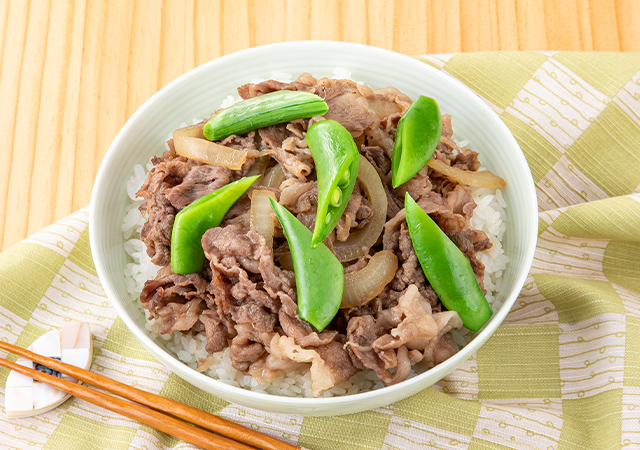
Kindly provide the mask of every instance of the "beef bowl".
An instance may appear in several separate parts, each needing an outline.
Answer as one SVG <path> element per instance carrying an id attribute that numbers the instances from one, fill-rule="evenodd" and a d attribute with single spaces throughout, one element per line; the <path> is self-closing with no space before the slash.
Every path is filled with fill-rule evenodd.
<path id="1" fill-rule="evenodd" d="M 224 56 L 189 71 L 159 91 L 131 116 L 111 145 L 101 165 L 91 198 L 90 241 L 96 269 L 108 298 L 134 336 L 164 365 L 194 386 L 231 402 L 272 412 L 323 415 L 354 413 L 398 401 L 434 384 L 469 358 L 498 328 L 516 300 L 531 265 L 537 238 L 537 206 L 534 184 L 526 161 L 512 134 L 487 104 L 457 80 L 421 61 L 386 50 L 350 43 L 311 41 L 267 45 Z M 426 221 L 461 260 L 436 259 L 416 243 Z M 236 128 L 234 103 L 258 98 L 261 125 Z M 323 218 L 317 251 L 321 270 L 314 275 L 308 248 L 316 216 Z M 283 108 L 297 111 L 285 123 L 271 124 L 274 110 L 284 100 Z M 212 138 L 209 117 L 233 117 L 216 121 L 232 131 Z M 461 278 L 475 287 L 451 292 L 451 280 Z M 302 91 L 313 97 L 301 106 L 291 107 Z M 346 167 L 334 162 L 343 151 L 351 155 Z M 215 204 L 216 214 L 205 213 L 202 205 Z"/>

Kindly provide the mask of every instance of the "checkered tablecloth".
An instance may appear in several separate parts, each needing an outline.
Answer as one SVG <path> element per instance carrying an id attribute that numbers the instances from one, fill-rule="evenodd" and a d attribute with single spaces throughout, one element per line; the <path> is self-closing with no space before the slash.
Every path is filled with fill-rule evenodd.
<path id="1" fill-rule="evenodd" d="M 105 297 L 92 263 L 87 230 L 88 209 L 83 209 L 0 254 L 0 339 L 25 347 L 47 330 L 74 321 L 90 322 L 95 338 L 93 371 L 193 405 L 311 449 L 511 448 L 542 449 L 640 447 L 640 54 L 600 53 L 501 52 L 425 56 L 418 58 L 461 80 L 483 98 L 510 128 L 524 152 L 536 183 L 539 209 L 539 238 L 533 266 L 522 292 L 503 325 L 473 357 L 439 383 L 404 401 L 371 411 L 347 416 L 318 418 L 265 413 L 229 403 L 195 389 L 162 366 L 132 337 Z M 0 413 L 0 448 L 37 449 L 190 448 L 188 444 L 74 398 L 53 411 L 31 418 L 10 420 Z M 8 371 L 1 369 L 0 386 L 4 386 Z M 0 404 L 4 403 L 4 387 L 0 389 Z"/>

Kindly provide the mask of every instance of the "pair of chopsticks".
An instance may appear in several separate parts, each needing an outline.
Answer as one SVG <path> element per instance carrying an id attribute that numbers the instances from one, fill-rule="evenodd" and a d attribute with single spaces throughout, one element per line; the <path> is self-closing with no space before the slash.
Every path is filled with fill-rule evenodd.
<path id="1" fill-rule="evenodd" d="M 134 388 L 109 378 L 59 361 L 4 342 L 0 342 L 0 349 L 24 357 L 87 383 L 133 401 L 132 402 L 92 389 L 88 387 L 31 369 L 1 358 L 0 365 L 30 377 L 79 398 L 147 425 L 205 449 L 229 449 L 246 450 L 254 448 L 265 450 L 303 450 L 299 447 L 289 444 L 225 419 L 168 398 Z"/>

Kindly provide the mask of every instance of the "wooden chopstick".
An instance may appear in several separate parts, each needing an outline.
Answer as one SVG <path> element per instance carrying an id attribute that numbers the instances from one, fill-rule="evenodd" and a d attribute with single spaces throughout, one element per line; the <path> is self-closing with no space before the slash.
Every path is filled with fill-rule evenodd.
<path id="1" fill-rule="evenodd" d="M 248 450 L 252 448 L 245 445 L 214 434 L 187 424 L 173 417 L 160 412 L 89 388 L 51 375 L 40 372 L 0 358 L 0 364 L 18 372 L 82 399 L 150 426 L 164 432 L 206 449 L 225 449 L 230 448 L 240 450 Z"/>
<path id="2" fill-rule="evenodd" d="M 87 401 L 143 423 L 166 433 L 207 449 L 249 449 L 253 447 L 265 450 L 302 450 L 301 448 L 281 441 L 233 422 L 173 400 L 145 391 L 140 390 L 87 370 L 79 368 L 7 343 L 0 342 L 0 349 L 19 355 L 80 380 L 138 403 L 126 401 L 72 382 L 37 371 L 0 358 L 0 365 L 4 366 Z M 185 422 L 189 422 L 217 433 L 217 435 L 191 425 Z"/>

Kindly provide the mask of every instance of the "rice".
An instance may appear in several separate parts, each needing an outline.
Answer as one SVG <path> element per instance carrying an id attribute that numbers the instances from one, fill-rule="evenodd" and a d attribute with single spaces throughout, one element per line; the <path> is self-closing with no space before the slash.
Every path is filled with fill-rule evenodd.
<path id="1" fill-rule="evenodd" d="M 131 259 L 124 271 L 126 287 L 131 299 L 147 318 L 146 329 L 156 338 L 158 343 L 189 367 L 197 369 L 201 362 L 212 363 L 204 372 L 208 376 L 230 385 L 255 391 L 284 396 L 313 397 L 309 370 L 283 374 L 269 383 L 261 384 L 256 378 L 233 368 L 229 347 L 212 355 L 205 351 L 206 337 L 204 333 L 196 335 L 185 335 L 178 331 L 171 334 L 160 335 L 160 325 L 141 304 L 139 297 L 146 281 L 155 277 L 159 268 L 152 263 L 140 238 L 140 233 L 145 220 L 138 208 L 143 202 L 135 196 L 152 166 L 149 162 L 146 168 L 141 165 L 136 165 L 126 187 L 127 193 L 131 201 L 127 208 L 123 219 L 122 230 L 125 240 L 125 250 Z M 470 222 L 471 226 L 486 233 L 492 245 L 488 251 L 478 253 L 477 257 L 485 266 L 484 282 L 487 300 L 493 307 L 496 293 L 500 290 L 502 275 L 509 261 L 503 250 L 501 242 L 506 228 L 506 204 L 500 189 L 472 188 L 472 195 L 477 205 Z M 371 369 L 359 372 L 347 381 L 339 384 L 321 394 L 324 397 L 353 394 L 386 386 Z M 461 347 L 469 343 L 475 334 L 463 328 L 462 330 L 452 330 L 454 342 Z M 350 78 L 349 72 L 337 68 L 334 73 L 335 78 Z M 412 370 L 409 378 L 427 369 L 418 363 Z M 274 76 L 281 81 L 291 81 L 291 74 L 279 73 Z M 239 100 L 229 95 L 221 106 L 228 106 Z M 458 141 L 459 146 L 468 146 L 468 141 Z M 251 80 L 257 83 L 264 80 Z"/>

